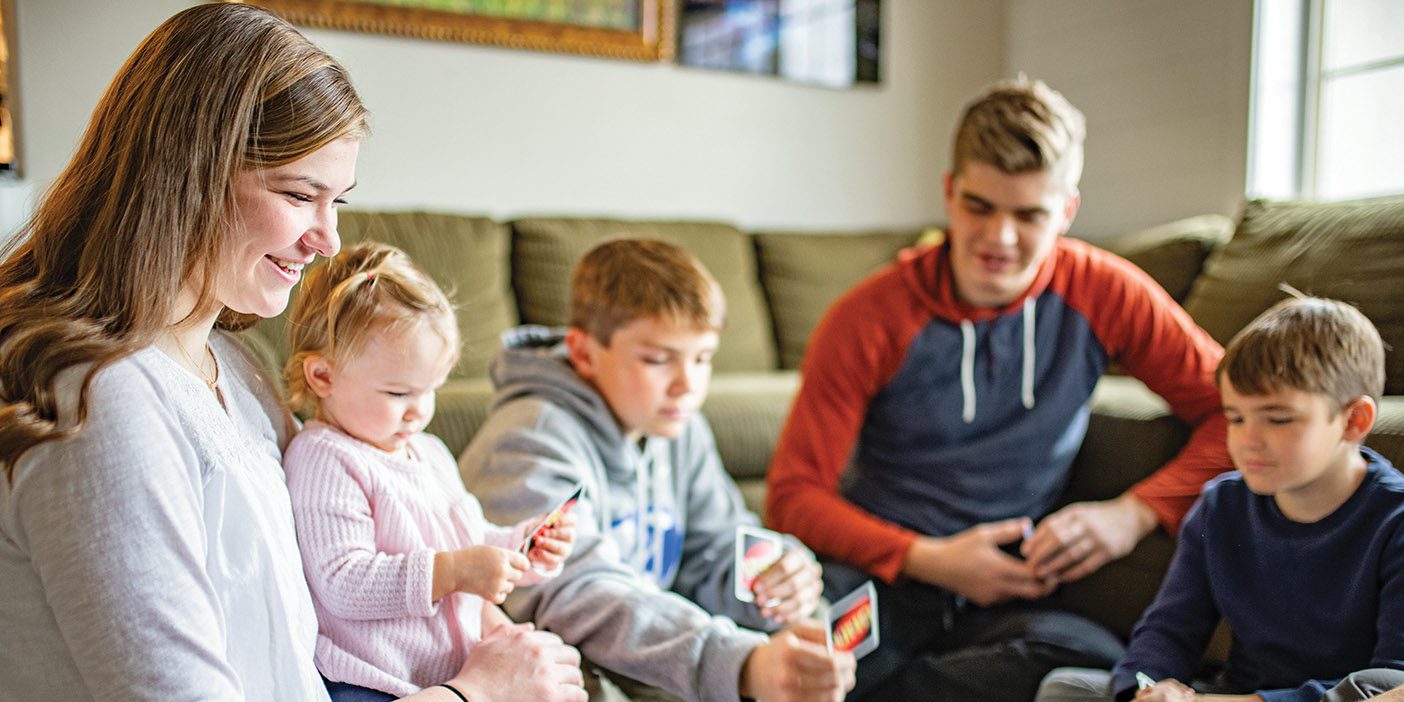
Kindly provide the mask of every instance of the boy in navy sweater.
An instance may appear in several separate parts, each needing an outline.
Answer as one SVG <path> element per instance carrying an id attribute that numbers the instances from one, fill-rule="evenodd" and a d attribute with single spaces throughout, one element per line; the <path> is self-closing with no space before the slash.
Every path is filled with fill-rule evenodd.
<path id="1" fill-rule="evenodd" d="M 1133 631 L 1127 654 L 1112 672 L 1064 668 L 1049 675 L 1040 689 L 1039 700 L 1166 700 L 1215 699 L 1318 701 L 1346 675 L 1364 668 L 1404 669 L 1404 477 L 1383 457 L 1360 444 L 1373 425 L 1385 378 L 1383 345 L 1376 329 L 1359 310 L 1337 301 L 1297 297 L 1278 304 L 1253 321 L 1230 344 L 1216 374 L 1229 427 L 1228 449 L 1237 471 L 1211 482 L 1181 528 L 1178 548 L 1158 596 Z M 1214 680 L 1192 680 L 1214 629 L 1222 616 L 1234 634 L 1227 666 Z"/>

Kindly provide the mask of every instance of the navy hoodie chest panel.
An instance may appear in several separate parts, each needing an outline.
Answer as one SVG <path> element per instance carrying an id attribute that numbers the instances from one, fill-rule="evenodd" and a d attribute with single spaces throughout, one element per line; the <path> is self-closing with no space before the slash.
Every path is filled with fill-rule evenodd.
<path id="1" fill-rule="evenodd" d="M 1107 353 L 1082 315 L 1066 306 L 1059 295 L 1045 291 L 1036 302 L 1034 408 L 1023 407 L 1024 317 L 1022 310 L 973 325 L 975 418 L 964 422 L 961 371 L 963 340 L 959 324 L 933 318 L 915 337 L 897 374 L 871 401 L 851 464 L 842 482 L 845 496 L 871 513 L 929 535 L 948 535 L 982 522 L 1024 515 L 1039 517 L 1046 513 L 1067 481 L 1070 465 L 1086 432 L 1089 396 L 1107 365 Z"/>

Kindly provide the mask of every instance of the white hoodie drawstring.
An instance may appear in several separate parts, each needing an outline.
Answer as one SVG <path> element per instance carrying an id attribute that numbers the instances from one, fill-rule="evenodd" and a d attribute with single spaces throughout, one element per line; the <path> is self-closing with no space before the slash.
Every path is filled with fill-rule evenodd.
<path id="1" fill-rule="evenodd" d="M 648 464 L 642 452 L 630 447 L 630 454 L 637 454 L 635 485 L 635 540 L 636 546 L 630 558 L 639 572 L 646 572 L 647 561 L 639 562 L 638 554 L 647 552 L 647 547 L 644 512 L 646 508 L 646 497 L 648 493 L 646 485 L 648 481 Z"/>
<path id="2" fill-rule="evenodd" d="M 650 506 L 654 528 L 654 533 L 651 545 L 653 561 L 656 572 L 655 579 L 661 587 L 667 574 L 665 569 L 664 556 L 666 544 L 666 526 L 663 522 L 660 511 L 664 496 L 671 485 L 669 473 L 670 464 L 666 457 L 655 455 L 651 464 L 657 472 L 652 478 L 652 502 Z"/>
<path id="3" fill-rule="evenodd" d="M 967 319 L 962 319 L 960 323 L 963 340 L 963 348 L 961 366 L 961 385 L 963 398 L 962 420 L 968 424 L 972 423 L 975 416 L 976 403 L 974 381 L 974 355 L 975 341 L 973 324 Z"/>
<path id="4" fill-rule="evenodd" d="M 1025 409 L 1033 409 L 1035 404 L 1033 388 L 1035 365 L 1035 339 L 1036 331 L 1035 308 L 1035 298 L 1031 295 L 1026 297 L 1023 305 L 1024 317 L 1024 338 L 1023 361 L 1022 384 L 1021 388 L 1022 402 Z"/>
<path id="5" fill-rule="evenodd" d="M 1024 408 L 1031 410 L 1035 407 L 1034 386 L 1034 378 L 1036 363 L 1035 341 L 1036 333 L 1036 299 L 1032 296 L 1028 296 L 1023 303 L 1023 352 L 1021 382 L 1021 400 Z M 960 325 L 962 336 L 961 382 L 963 399 L 962 420 L 969 425 L 975 418 L 976 398 L 974 375 L 975 336 L 973 323 L 967 319 L 962 319 Z"/>

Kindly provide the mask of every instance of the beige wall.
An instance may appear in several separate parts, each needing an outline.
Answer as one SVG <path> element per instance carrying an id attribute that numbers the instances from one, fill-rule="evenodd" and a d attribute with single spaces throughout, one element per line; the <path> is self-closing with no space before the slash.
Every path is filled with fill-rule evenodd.
<path id="1" fill-rule="evenodd" d="M 431 208 L 507 217 L 529 213 L 721 218 L 750 227 L 828 227 L 917 225 L 943 219 L 938 189 L 957 105 L 998 73 L 1004 46 L 1001 5 L 963 0 L 890 0 L 883 29 L 884 81 L 882 87 L 842 91 L 789 85 L 774 80 L 656 65 L 324 30 L 307 32 L 346 64 L 373 113 L 374 135 L 363 150 L 352 205 L 364 208 Z M 14 204 L 60 171 L 104 85 L 144 33 L 189 2 L 171 0 L 17 0 L 25 183 L 0 192 L 0 224 L 9 229 L 26 208 Z"/>
<path id="2" fill-rule="evenodd" d="M 373 112 L 375 136 L 364 146 L 353 206 L 364 208 L 429 208 L 505 217 L 545 213 L 719 218 L 751 227 L 827 228 L 913 225 L 943 220 L 938 180 L 948 161 L 948 138 L 959 106 L 985 82 L 1021 70 L 1065 92 L 1088 116 L 1090 133 L 1081 212 L 1072 233 L 1099 241 L 1179 217 L 1209 212 L 1234 213 L 1244 187 L 1251 22 L 1251 0 L 1002 0 L 888 0 L 883 30 L 884 84 L 877 88 L 840 91 L 784 84 L 775 80 L 646 64 L 323 30 L 307 32 L 347 64 Z M 0 232 L 9 231 L 27 212 L 35 192 L 62 168 L 102 88 L 142 35 L 189 0 L 16 0 L 24 182 L 0 185 Z"/>
<path id="3" fill-rule="evenodd" d="M 1007 0 L 1005 68 L 1045 79 L 1084 111 L 1088 120 L 1086 164 L 1081 190 L 1084 202 L 1072 232 L 1089 239 L 1105 240 L 1172 219 L 1206 213 L 1235 214 L 1245 188 L 1253 2 L 1244 0 Z"/>

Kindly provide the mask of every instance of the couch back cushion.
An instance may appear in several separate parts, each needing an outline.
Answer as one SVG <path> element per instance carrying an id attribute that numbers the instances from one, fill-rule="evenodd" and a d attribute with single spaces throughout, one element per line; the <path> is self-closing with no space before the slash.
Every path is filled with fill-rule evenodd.
<path id="1" fill-rule="evenodd" d="M 1283 281 L 1308 294 L 1342 300 L 1355 305 L 1376 324 L 1387 346 L 1387 394 L 1404 394 L 1404 199 L 1336 203 L 1277 202 L 1258 200 L 1247 202 L 1232 239 L 1210 256 L 1184 305 L 1193 318 L 1221 343 L 1227 343 L 1238 330 L 1285 295 L 1277 286 Z"/>
<path id="2" fill-rule="evenodd" d="M 758 233 L 755 237 L 761 280 L 774 324 L 781 368 L 799 369 L 811 333 L 831 304 L 843 293 L 882 266 L 892 261 L 900 249 L 915 244 L 922 232 L 914 230 L 898 232 L 844 233 Z"/>
<path id="3" fill-rule="evenodd" d="M 569 280 L 575 263 L 596 244 L 610 238 L 645 238 L 673 242 L 694 254 L 717 280 L 727 301 L 727 322 L 713 368 L 720 372 L 768 370 L 776 368 L 776 353 L 770 319 L 757 278 L 754 250 L 750 238 L 729 224 L 702 222 L 644 221 L 572 218 L 532 218 L 513 221 L 513 279 L 523 323 L 563 326 L 568 320 Z"/>
<path id="4" fill-rule="evenodd" d="M 457 307 L 457 318 L 462 344 L 461 357 L 450 378 L 487 377 L 487 362 L 498 347 L 500 333 L 518 323 L 515 303 L 509 282 L 509 234 L 506 226 L 485 218 L 421 212 L 399 212 L 393 213 L 345 211 L 340 214 L 338 228 L 344 247 L 366 240 L 374 240 L 400 247 L 445 290 Z M 251 330 L 253 345 L 266 362 L 279 367 L 289 355 L 285 313 L 279 317 L 262 321 Z"/>
<path id="5" fill-rule="evenodd" d="M 1184 303 L 1208 256 L 1231 237 L 1235 223 L 1224 215 L 1202 215 L 1179 220 L 1141 231 L 1117 240 L 1111 249 L 1142 269 L 1161 285 L 1177 302 Z"/>

